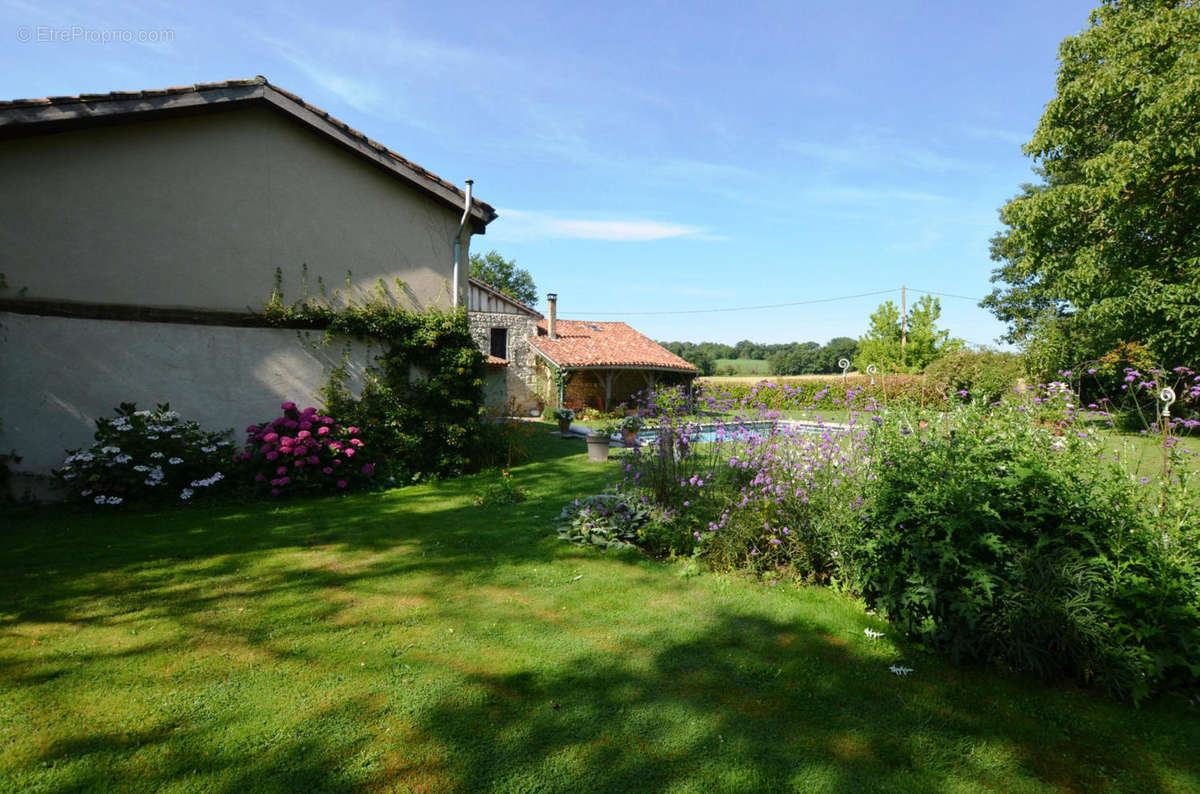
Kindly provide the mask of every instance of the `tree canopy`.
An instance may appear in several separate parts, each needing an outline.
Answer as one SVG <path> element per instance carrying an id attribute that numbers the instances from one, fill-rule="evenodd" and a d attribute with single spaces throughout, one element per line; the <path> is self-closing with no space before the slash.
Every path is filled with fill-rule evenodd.
<path id="1" fill-rule="evenodd" d="M 743 339 L 733 346 L 721 343 L 665 341 L 659 342 L 662 346 L 703 369 L 705 359 L 714 366 L 713 372 L 703 374 L 717 374 L 715 366 L 717 359 L 738 359 L 767 360 L 771 375 L 829 374 L 841 372 L 836 362 L 842 358 L 853 359 L 858 343 L 850 337 L 836 337 L 823 346 L 813 341 L 765 344 Z"/>
<path id="2" fill-rule="evenodd" d="M 1096 358 L 1126 343 L 1141 342 L 1162 365 L 1200 362 L 1200 4 L 1170 0 L 1114 0 L 1093 11 L 1088 28 L 1060 44 L 1055 98 L 1048 104 L 1032 140 L 1025 147 L 1043 181 L 1027 186 L 1000 210 L 1005 229 L 992 240 L 992 258 L 1001 263 L 991 279 L 999 285 L 982 304 L 1008 325 L 1006 339 L 1024 347 L 1034 367 L 1044 372 Z"/>
<path id="3" fill-rule="evenodd" d="M 870 325 L 866 334 L 859 339 L 854 364 L 856 369 L 863 370 L 872 363 L 887 371 L 919 372 L 930 363 L 952 350 L 961 349 L 965 344 L 960 340 L 950 338 L 949 331 L 937 328 L 937 321 L 940 317 L 940 301 L 926 294 L 916 301 L 909 310 L 907 318 L 907 343 L 903 344 L 903 324 L 899 308 L 890 300 L 882 303 L 870 317 Z"/>
<path id="4" fill-rule="evenodd" d="M 528 270 L 516 267 L 515 261 L 504 259 L 497 251 L 493 250 L 483 255 L 473 253 L 470 257 L 470 275 L 492 285 L 511 298 L 531 306 L 536 305 L 538 296 L 537 288 Z"/>

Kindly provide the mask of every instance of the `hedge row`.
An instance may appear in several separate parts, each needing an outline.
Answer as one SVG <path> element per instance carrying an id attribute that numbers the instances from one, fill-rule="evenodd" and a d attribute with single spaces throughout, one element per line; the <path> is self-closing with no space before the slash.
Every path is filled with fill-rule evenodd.
<path id="1" fill-rule="evenodd" d="M 726 409 L 750 409 L 777 410 L 865 408 L 873 402 L 883 403 L 903 399 L 925 407 L 945 405 L 951 393 L 945 383 L 938 383 L 923 375 L 891 374 L 872 377 L 861 375 L 792 381 L 785 379 L 771 380 L 765 379 L 754 384 L 697 382 L 701 398 Z"/>

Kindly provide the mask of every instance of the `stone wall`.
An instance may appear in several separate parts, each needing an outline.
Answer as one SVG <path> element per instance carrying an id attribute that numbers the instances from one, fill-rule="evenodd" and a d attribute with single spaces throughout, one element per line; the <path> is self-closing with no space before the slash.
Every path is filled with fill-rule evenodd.
<path id="1" fill-rule="evenodd" d="M 485 397 L 487 406 L 491 409 L 518 415 L 527 415 L 531 409 L 541 408 L 545 401 L 538 395 L 535 383 L 534 354 L 525 338 L 536 333 L 536 318 L 525 314 L 518 314 L 483 312 L 469 312 L 468 316 L 471 332 L 480 350 L 487 356 L 490 352 L 490 334 L 492 328 L 506 328 L 508 333 L 507 367 L 503 367 L 504 390 L 493 385 L 497 375 L 489 373 L 489 382 Z"/>

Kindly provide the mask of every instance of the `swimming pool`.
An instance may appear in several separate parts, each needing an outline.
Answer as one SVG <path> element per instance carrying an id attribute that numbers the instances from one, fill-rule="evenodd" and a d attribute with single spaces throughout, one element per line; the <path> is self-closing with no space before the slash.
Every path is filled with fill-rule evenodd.
<path id="1" fill-rule="evenodd" d="M 822 424 L 792 420 L 773 420 L 769 421 L 754 421 L 737 423 L 701 425 L 688 437 L 695 443 L 709 443 L 721 440 L 746 440 L 750 438 L 774 435 L 781 431 L 816 433 L 829 429 L 842 429 L 844 425 L 830 424 Z M 654 442 L 658 437 L 658 432 L 652 428 L 638 432 L 637 443 L 642 445 Z M 619 440 L 619 435 L 612 438 Z"/>

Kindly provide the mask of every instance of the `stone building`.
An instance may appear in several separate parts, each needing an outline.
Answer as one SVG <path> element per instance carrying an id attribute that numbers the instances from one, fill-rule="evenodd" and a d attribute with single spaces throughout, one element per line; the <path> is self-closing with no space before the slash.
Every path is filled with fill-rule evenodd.
<path id="1" fill-rule="evenodd" d="M 524 415 L 543 408 L 547 400 L 536 389 L 534 353 L 527 340 L 537 334 L 539 322 L 544 316 L 532 308 L 506 295 L 491 285 L 472 277 L 468 285 L 468 316 L 472 334 L 487 359 L 488 371 L 485 387 L 485 404 L 491 411 L 513 415 Z"/>
<path id="2" fill-rule="evenodd" d="M 609 410 L 629 401 L 638 393 L 661 384 L 690 383 L 699 373 L 698 369 L 624 323 L 565 320 L 557 319 L 557 294 L 547 294 L 548 317 L 481 281 L 469 279 L 468 308 L 472 332 L 489 365 L 485 402 L 494 411 L 522 415 L 560 406 Z"/>

